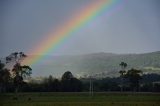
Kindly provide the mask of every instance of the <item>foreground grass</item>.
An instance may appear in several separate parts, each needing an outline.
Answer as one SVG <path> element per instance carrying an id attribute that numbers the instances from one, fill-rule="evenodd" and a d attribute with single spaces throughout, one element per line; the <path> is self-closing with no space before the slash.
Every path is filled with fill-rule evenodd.
<path id="1" fill-rule="evenodd" d="M 12 93 L 10 94 L 0 94 L 0 106 L 160 106 L 160 94 L 146 93 L 95 93 L 93 94 L 95 95 L 91 96 L 87 93 L 19 93 L 16 97 L 14 93 L 13 95 Z"/>

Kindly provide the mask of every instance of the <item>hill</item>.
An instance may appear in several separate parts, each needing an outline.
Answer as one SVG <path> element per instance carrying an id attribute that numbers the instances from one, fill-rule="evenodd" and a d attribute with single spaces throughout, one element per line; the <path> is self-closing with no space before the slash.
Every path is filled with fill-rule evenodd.
<path id="1" fill-rule="evenodd" d="M 128 65 L 127 69 L 134 68 L 142 69 L 144 72 L 145 73 L 160 73 L 160 51 L 156 51 L 158 52 L 147 53 L 139 54 L 123 54 L 103 53 L 97 53 L 81 55 L 55 56 L 46 56 L 46 58 L 44 60 L 37 64 L 33 65 L 33 76 L 47 76 L 51 74 L 52 75 L 57 77 L 62 75 L 65 71 L 69 70 L 74 74 L 77 76 L 82 76 L 93 75 L 97 77 L 114 76 L 118 76 L 119 74 L 118 72 L 120 69 L 119 63 L 122 61 L 126 62 Z M 34 56 L 30 56 L 27 58 L 31 58 Z"/>

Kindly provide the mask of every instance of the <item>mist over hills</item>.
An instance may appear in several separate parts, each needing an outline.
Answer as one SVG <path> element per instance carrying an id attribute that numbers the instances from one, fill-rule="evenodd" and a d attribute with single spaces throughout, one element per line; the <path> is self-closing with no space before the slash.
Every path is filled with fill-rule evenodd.
<path id="1" fill-rule="evenodd" d="M 160 74 L 160 51 L 156 51 L 158 52 L 145 53 L 141 54 L 124 54 L 104 53 L 96 53 L 80 55 L 75 55 L 55 56 L 46 56 L 46 58 L 44 60 L 37 64 L 33 65 L 32 70 L 33 68 L 33 76 L 47 76 L 52 75 L 55 77 L 60 77 L 64 72 L 68 70 L 72 72 L 75 76 L 85 76 L 92 75 L 96 77 L 104 77 L 108 76 L 112 77 L 117 76 L 120 74 L 118 72 L 120 69 L 119 63 L 123 61 L 127 63 L 128 65 L 127 69 L 134 68 L 140 69 L 143 70 L 144 73 L 156 73 Z M 28 58 L 32 58 L 34 56 L 28 56 Z"/>

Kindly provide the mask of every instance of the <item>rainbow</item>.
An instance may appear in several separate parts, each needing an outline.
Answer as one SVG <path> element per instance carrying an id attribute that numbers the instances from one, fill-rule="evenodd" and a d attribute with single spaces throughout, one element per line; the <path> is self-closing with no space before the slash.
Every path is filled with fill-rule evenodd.
<path id="1" fill-rule="evenodd" d="M 28 65 L 32 65 L 36 63 L 46 57 L 45 56 L 45 55 L 51 52 L 53 52 L 68 39 L 76 32 L 80 30 L 81 28 L 86 26 L 86 25 L 90 23 L 99 16 L 104 14 L 108 14 L 106 13 L 109 12 L 122 0 L 95 0 L 97 1 L 92 1 L 94 2 L 88 5 L 90 6 L 88 6 L 82 10 L 78 12 L 76 12 L 75 16 L 65 23 L 58 28 L 57 29 L 56 31 L 49 33 L 45 39 L 39 43 L 36 47 L 32 48 L 33 51 L 32 51 L 27 54 L 37 54 L 41 53 L 43 55 L 36 56 L 31 59 L 27 59 L 27 57 L 24 61 L 24 63 Z"/>

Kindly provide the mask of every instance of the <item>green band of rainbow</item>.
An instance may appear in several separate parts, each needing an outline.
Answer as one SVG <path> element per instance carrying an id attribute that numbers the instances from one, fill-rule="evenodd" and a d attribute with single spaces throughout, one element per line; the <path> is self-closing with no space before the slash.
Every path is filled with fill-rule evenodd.
<path id="1" fill-rule="evenodd" d="M 116 8 L 114 7 L 122 0 L 97 0 L 79 12 L 77 12 L 77 14 L 71 18 L 71 20 L 62 25 L 58 28 L 57 28 L 56 32 L 53 32 L 48 35 L 47 34 L 47 38 L 39 43 L 38 46 L 33 48 L 32 50 L 35 50 L 27 54 L 41 54 L 43 55 L 36 56 L 31 59 L 25 59 L 24 62 L 25 64 L 32 65 L 36 63 L 42 59 L 45 58 L 45 54 L 48 54 L 50 52 L 54 52 L 62 43 L 68 39 L 76 32 L 80 29 L 85 26 L 89 23 L 90 23 L 96 18 L 102 14 L 105 13 L 107 14 L 107 12 L 111 11 L 112 8 Z"/>

